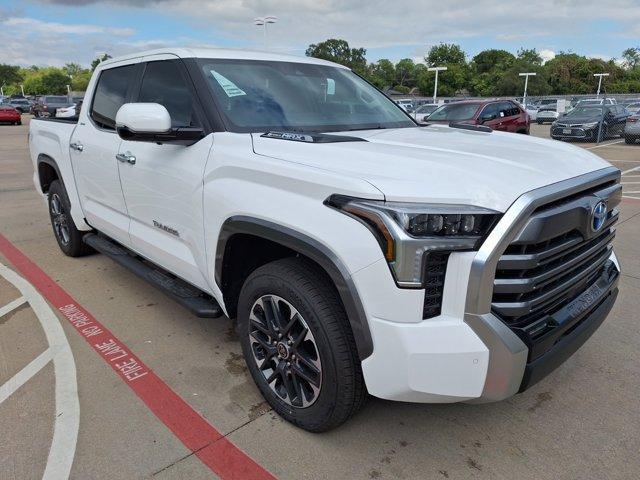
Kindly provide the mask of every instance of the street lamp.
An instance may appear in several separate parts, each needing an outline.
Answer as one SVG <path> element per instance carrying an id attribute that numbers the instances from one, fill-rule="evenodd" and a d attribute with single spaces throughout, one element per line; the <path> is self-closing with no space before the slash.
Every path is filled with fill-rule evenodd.
<path id="1" fill-rule="evenodd" d="M 22 94 L 23 98 L 25 96 L 24 92 L 24 88 L 22 84 L 20 84 Z"/>
<path id="2" fill-rule="evenodd" d="M 437 96 L 438 79 L 438 75 L 440 71 L 446 71 L 448 67 L 430 67 L 429 66 L 428 71 L 434 71 L 435 73 L 435 81 L 433 98 L 433 102 L 435 105 Z"/>
<path id="3" fill-rule="evenodd" d="M 594 74 L 594 77 L 598 77 L 599 79 L 597 93 L 597 98 L 599 98 L 600 92 L 601 90 L 602 78 L 605 77 L 609 76 L 609 73 L 597 73 L 599 74 Z"/>
<path id="4" fill-rule="evenodd" d="M 70 96 L 70 85 L 68 84 L 66 85 L 67 89 L 68 96 Z"/>
<path id="5" fill-rule="evenodd" d="M 276 23 L 278 17 L 272 16 L 267 16 L 263 17 L 258 17 L 254 19 L 254 25 L 259 26 L 264 26 L 264 37 L 265 49 L 268 49 L 268 44 L 267 25 Z"/>
<path id="6" fill-rule="evenodd" d="M 526 72 L 524 73 L 519 73 L 519 76 L 521 76 L 525 77 L 525 82 L 523 100 L 523 104 L 526 109 L 526 102 L 527 94 L 528 80 L 529 76 L 536 76 L 536 72 Z"/>

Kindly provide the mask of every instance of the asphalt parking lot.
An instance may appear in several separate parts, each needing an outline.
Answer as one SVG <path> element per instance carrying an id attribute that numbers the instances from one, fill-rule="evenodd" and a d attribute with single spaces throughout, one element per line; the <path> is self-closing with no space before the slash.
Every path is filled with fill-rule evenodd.
<path id="1" fill-rule="evenodd" d="M 51 231 L 47 211 L 34 189 L 27 144 L 28 120 L 21 126 L 0 126 L 0 406 L 0 479 L 58 478 L 69 467 L 73 479 L 216 478 L 210 465 L 226 478 L 335 479 L 635 479 L 640 477 L 640 364 L 638 316 L 640 292 L 640 148 L 615 139 L 600 145 L 577 143 L 608 160 L 623 171 L 624 196 L 615 247 L 623 267 L 619 300 L 607 321 L 571 359 L 529 391 L 501 403 L 482 405 L 425 405 L 397 403 L 372 399 L 364 410 L 344 426 L 325 434 L 309 434 L 282 421 L 265 403 L 247 373 L 235 333 L 229 319 L 198 319 L 131 273 L 100 254 L 72 260 L 60 252 Z M 127 354 L 144 368 L 135 372 L 158 376 L 157 390 L 140 392 L 123 377 L 129 374 L 108 356 L 111 347 L 98 348 L 92 339 L 98 328 L 110 334 Z M 202 415 L 187 425 L 167 426 L 174 405 Z M 59 308 L 72 301 L 94 322 L 92 331 L 79 324 L 78 316 L 62 315 Z M 204 427 L 212 429 L 214 439 L 189 450 L 181 438 L 197 439 Z M 548 138 L 549 126 L 533 125 L 531 134 Z M 211 455 L 238 460 L 239 464 L 211 461 Z"/>

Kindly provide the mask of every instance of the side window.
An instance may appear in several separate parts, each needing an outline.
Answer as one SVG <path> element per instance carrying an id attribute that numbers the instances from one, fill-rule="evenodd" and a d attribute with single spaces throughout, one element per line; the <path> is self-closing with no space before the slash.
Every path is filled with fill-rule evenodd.
<path id="1" fill-rule="evenodd" d="M 481 118 L 489 118 L 487 117 L 499 118 L 499 111 L 498 104 L 494 103 L 487 105 L 483 110 L 481 114 Z"/>
<path id="2" fill-rule="evenodd" d="M 115 129 L 115 117 L 118 110 L 126 101 L 128 87 L 132 83 L 137 65 L 129 65 L 105 70 L 100 75 L 96 88 L 90 113 L 91 118 L 101 127 L 111 129 Z"/>
<path id="3" fill-rule="evenodd" d="M 157 103 L 163 105 L 170 114 L 173 127 L 191 127 L 199 125 L 193 106 L 194 100 L 176 61 L 157 61 L 148 63 L 144 74 L 138 101 L 144 103 Z"/>
<path id="4" fill-rule="evenodd" d="M 503 118 L 513 116 L 514 114 L 514 105 L 509 102 L 501 102 L 498 107 L 499 113 L 499 117 Z"/>

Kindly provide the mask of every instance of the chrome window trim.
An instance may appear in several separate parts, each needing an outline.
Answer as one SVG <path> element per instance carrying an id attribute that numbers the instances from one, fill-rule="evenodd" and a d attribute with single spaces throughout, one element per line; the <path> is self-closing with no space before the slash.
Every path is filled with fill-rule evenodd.
<path id="1" fill-rule="evenodd" d="M 499 258 L 525 225 L 534 211 L 541 206 L 609 181 L 619 180 L 621 175 L 620 170 L 611 166 L 536 189 L 523 194 L 510 206 L 479 249 L 471 264 L 466 300 L 464 321 L 469 325 L 490 350 L 489 364 L 482 395 L 470 403 L 479 403 L 500 400 L 511 396 L 518 392 L 526 365 L 528 350 L 525 344 L 491 312 L 491 302 L 495 272 Z"/>

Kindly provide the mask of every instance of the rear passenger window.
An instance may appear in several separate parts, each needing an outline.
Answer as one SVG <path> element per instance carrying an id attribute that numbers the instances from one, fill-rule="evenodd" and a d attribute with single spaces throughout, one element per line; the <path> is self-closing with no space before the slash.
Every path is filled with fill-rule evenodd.
<path id="1" fill-rule="evenodd" d="M 519 114 L 519 110 L 513 103 L 509 102 L 503 102 L 499 104 L 500 117 L 506 117 L 513 116 Z"/>
<path id="2" fill-rule="evenodd" d="M 125 102 L 127 97 L 127 90 L 134 77 L 136 65 L 129 65 L 105 70 L 101 73 L 97 84 L 90 114 L 91 118 L 101 127 L 111 129 L 115 129 L 115 117 L 118 110 Z"/>
<path id="3" fill-rule="evenodd" d="M 193 107 L 193 98 L 176 61 L 157 61 L 148 63 L 144 75 L 138 102 L 149 103 L 157 103 L 163 105 L 169 112 L 173 127 L 188 127 L 199 126 Z"/>

